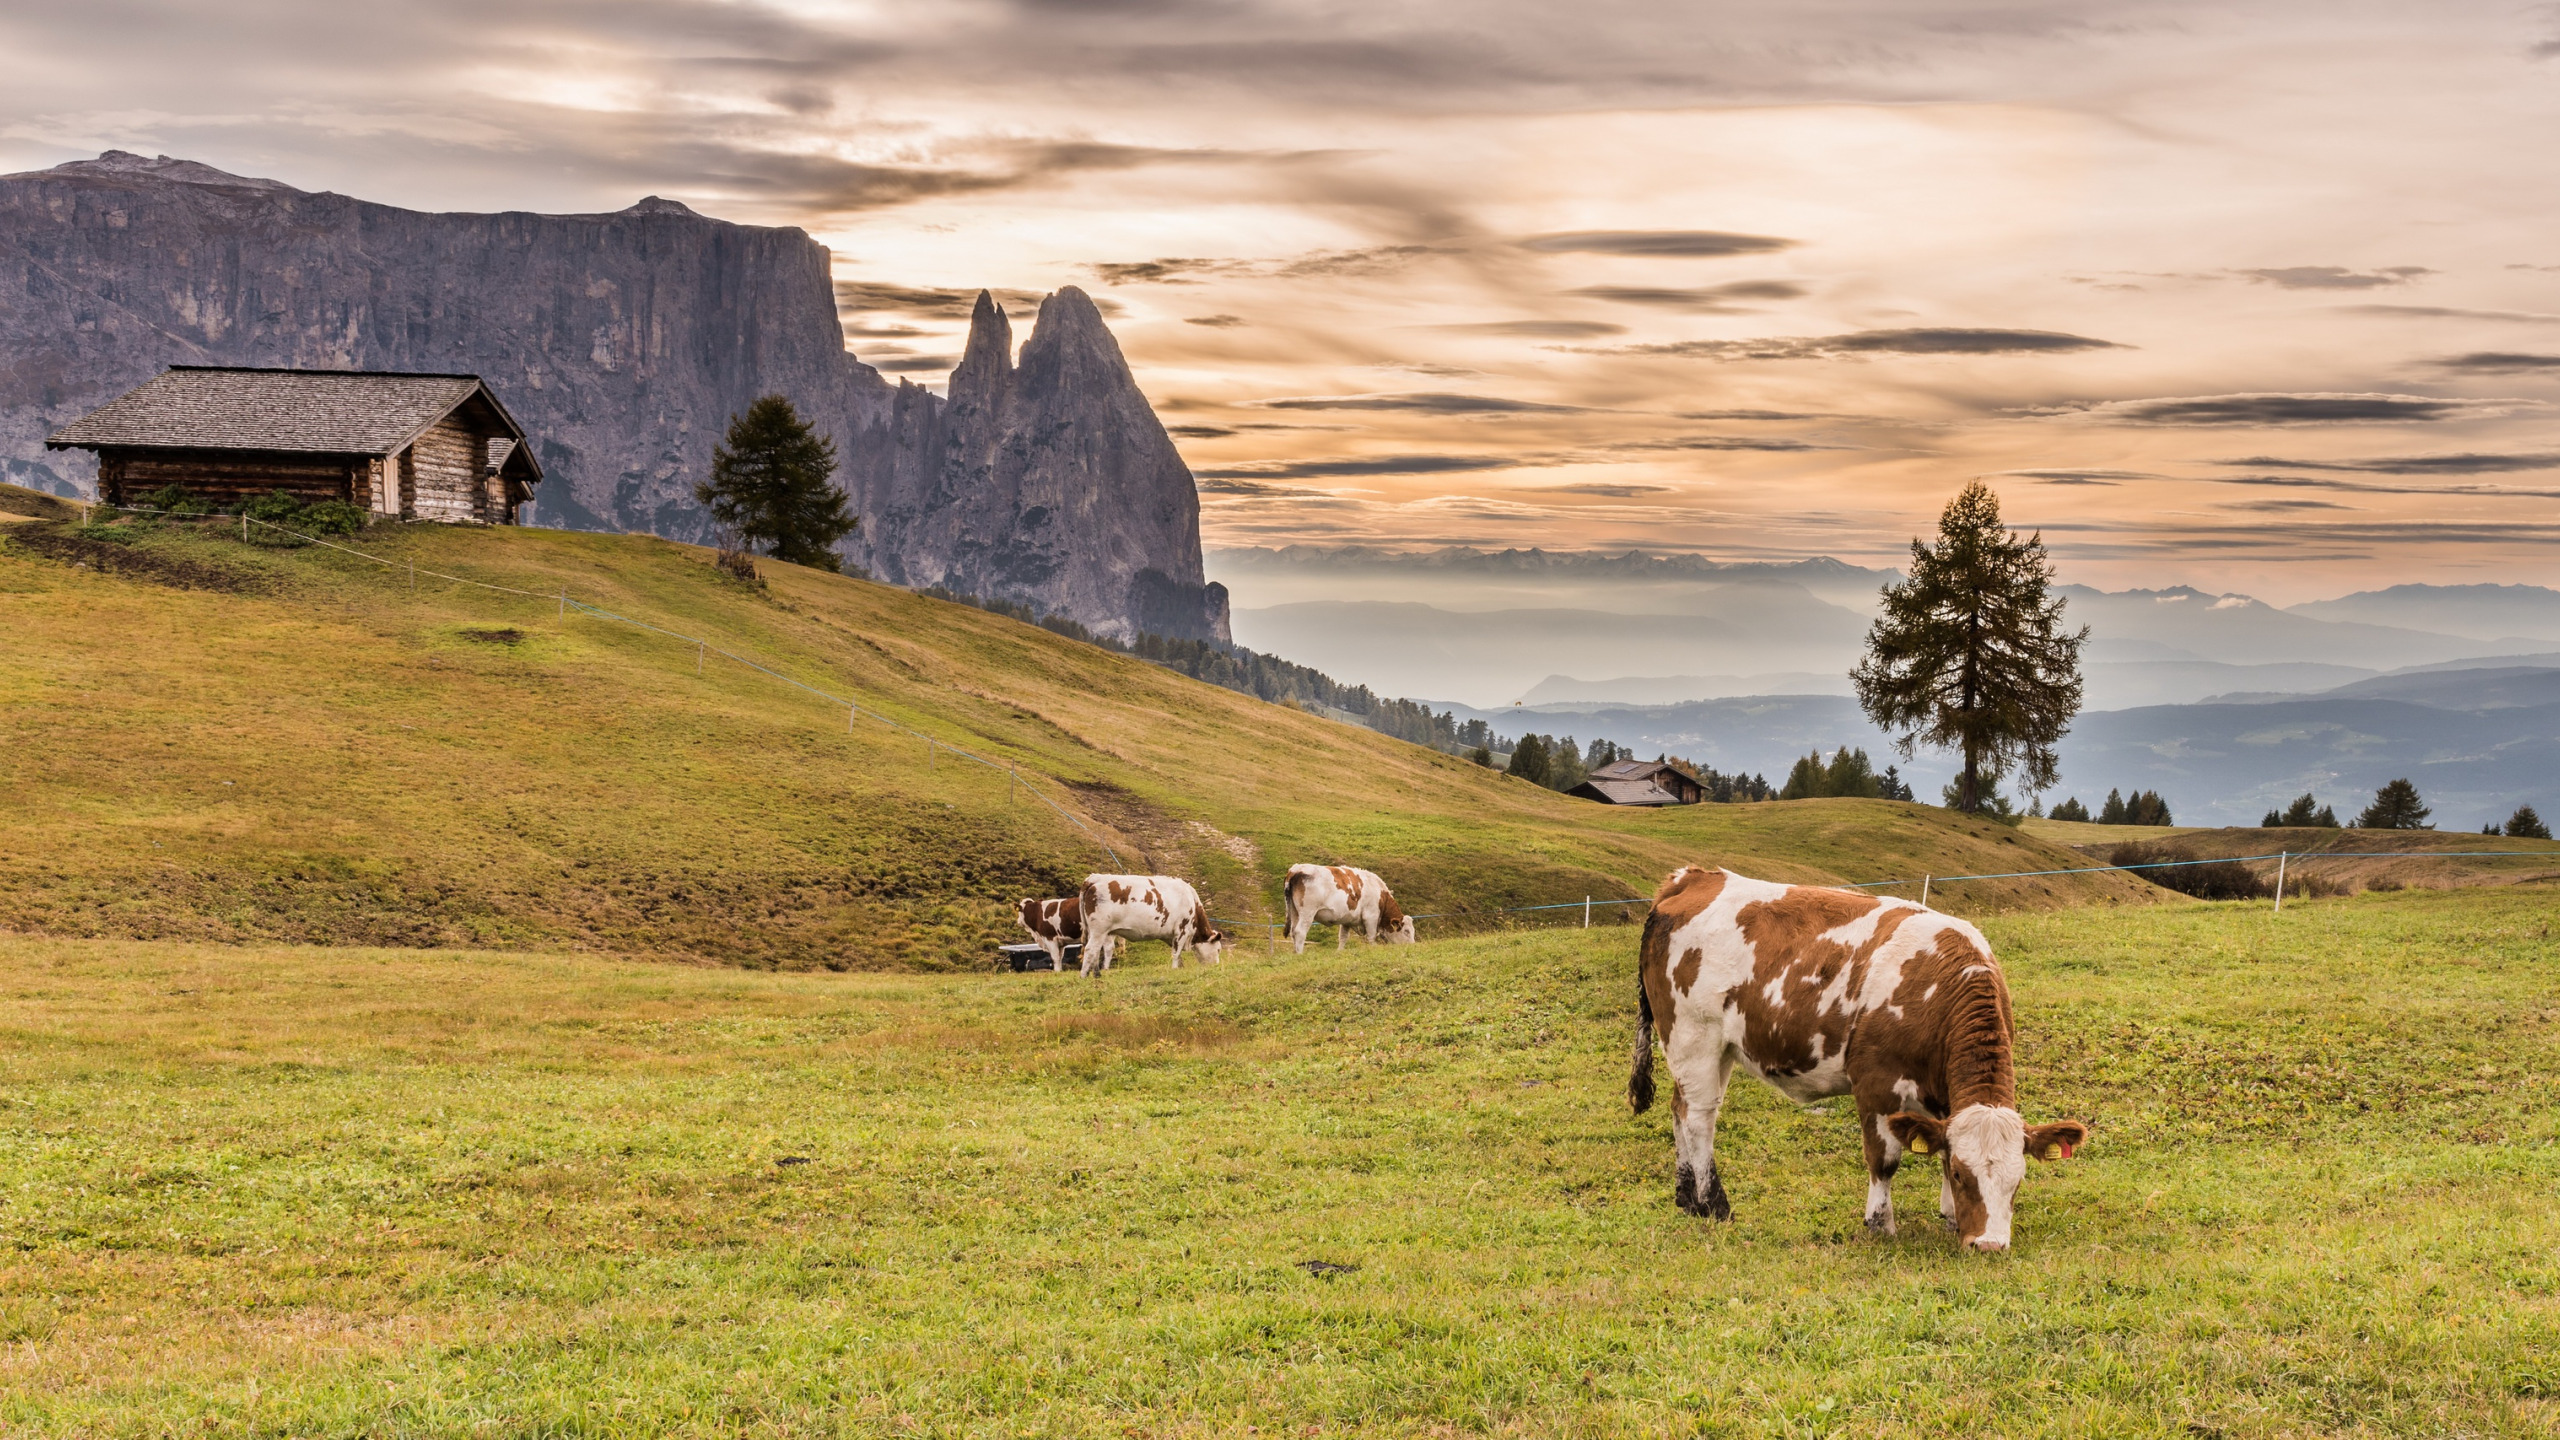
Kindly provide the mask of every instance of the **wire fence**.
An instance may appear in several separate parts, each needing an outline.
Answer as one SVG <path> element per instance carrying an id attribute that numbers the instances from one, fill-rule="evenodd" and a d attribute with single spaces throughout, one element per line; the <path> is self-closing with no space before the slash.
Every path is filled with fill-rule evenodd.
<path id="1" fill-rule="evenodd" d="M 1862 882 L 1844 882 L 1815 888 L 1862 890 L 1912 885 L 1921 886 L 1923 906 L 1932 887 L 1955 882 L 2057 877 L 2276 860 L 2282 868 L 2314 861 L 2397 859 L 2450 860 L 2513 858 L 2538 858 L 2560 864 L 2560 851 L 2464 850 L 2460 851 L 2353 851 L 2271 852 L 2249 855 L 2104 865 L 2017 872 L 1941 875 Z M 1592 913 L 1603 908 L 1636 905 L 1651 907 L 1650 897 L 1607 899 L 1587 897 L 1584 901 L 1410 915 L 1411 920 L 1469 919 L 1527 913 L 1577 910 L 1583 912 L 1582 928 L 1590 928 Z M 1284 929 L 1277 922 L 1212 920 L 1221 927 Z M 2283 897 L 2284 870 L 2280 867 L 2275 900 L 2280 911 Z"/>
<path id="2" fill-rule="evenodd" d="M 805 682 L 701 637 L 668 629 L 573 599 L 564 585 L 555 591 L 530 590 L 417 567 L 413 561 L 397 561 L 243 514 L 238 517 L 244 543 L 253 525 L 405 573 L 412 591 L 419 576 L 495 592 L 557 603 L 563 621 L 573 612 L 693 645 L 697 650 L 697 674 L 705 657 L 715 655 L 848 710 L 848 732 L 865 717 L 926 744 L 929 765 L 944 755 L 1006 775 L 1009 782 L 1072 825 L 1111 858 L 1115 866 L 1126 867 L 1115 848 L 1080 817 L 1041 791 L 1034 779 L 1064 784 L 1036 771 L 1026 778 L 1015 761 L 1000 762 L 898 721 L 878 709 Z M 176 513 L 121 505 L 123 512 L 169 516 Z M 215 517 L 178 516 L 191 519 Z"/>

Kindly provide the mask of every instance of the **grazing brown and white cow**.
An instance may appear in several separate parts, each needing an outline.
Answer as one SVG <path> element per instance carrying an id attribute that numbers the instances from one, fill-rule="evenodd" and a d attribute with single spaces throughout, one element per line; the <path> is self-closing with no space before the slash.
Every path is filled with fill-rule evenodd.
<path id="1" fill-rule="evenodd" d="M 1343 948 L 1345 927 L 1357 922 L 1370 943 L 1409 944 L 1416 940 L 1414 922 L 1401 909 L 1384 881 L 1376 873 L 1353 867 L 1300 864 L 1292 866 L 1283 885 L 1286 928 L 1294 952 L 1302 955 L 1309 930 L 1318 922 L 1337 926 L 1337 950 Z"/>
<path id="2" fill-rule="evenodd" d="M 1183 880 L 1166 876 L 1089 874 L 1078 896 L 1084 933 L 1081 972 L 1091 977 L 1110 967 L 1122 939 L 1161 939 L 1172 946 L 1174 968 L 1179 968 L 1186 950 L 1196 946 L 1205 963 L 1216 963 L 1231 938 L 1213 925 L 1195 888 Z"/>
<path id="3" fill-rule="evenodd" d="M 1944 1157 L 1940 1207 L 1966 1245 L 1983 1252 L 2004 1250 L 2011 1241 L 2014 1201 L 2029 1159 L 2067 1158 L 2089 1131 L 2077 1120 L 2027 1127 L 2016 1108 L 2013 1021 L 2005 983 L 1982 935 L 1972 925 L 1912 903 L 1835 889 L 1777 884 L 1691 866 L 1674 872 L 1658 890 L 1642 941 L 1638 1022 L 1628 1096 L 1639 1113 L 1652 1103 L 1653 1036 L 1658 1030 L 1672 1077 L 1678 1206 L 1711 1219 L 1731 1218 L 1715 1158 L 1716 1123 L 1731 1072 L 1737 1064 L 1797 1102 L 1853 1095 L 1871 1180 L 1865 1222 L 1879 1234 L 1895 1233 L 1889 1183 L 1906 1151 Z"/>
<path id="4" fill-rule="evenodd" d="M 1017 920 L 1052 961 L 1052 972 L 1063 971 L 1063 950 L 1067 944 L 1081 942 L 1083 938 L 1080 896 L 1049 899 L 1024 898 L 1018 902 Z"/>

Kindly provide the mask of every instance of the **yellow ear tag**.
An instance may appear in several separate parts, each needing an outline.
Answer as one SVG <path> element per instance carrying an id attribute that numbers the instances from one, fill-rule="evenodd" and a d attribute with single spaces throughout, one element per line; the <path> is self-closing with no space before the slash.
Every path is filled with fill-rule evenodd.
<path id="1" fill-rule="evenodd" d="M 1925 1139 L 1915 1137 L 1910 1143 L 1908 1148 L 1913 1154 L 1924 1154 L 1932 1153 Z"/>

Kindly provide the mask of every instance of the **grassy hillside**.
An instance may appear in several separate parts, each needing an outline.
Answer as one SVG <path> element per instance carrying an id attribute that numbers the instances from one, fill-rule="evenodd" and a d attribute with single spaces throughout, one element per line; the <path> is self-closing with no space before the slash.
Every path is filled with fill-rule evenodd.
<path id="1" fill-rule="evenodd" d="M 1706 859 L 1777 878 L 1819 880 L 2044 869 L 2080 862 L 2069 850 L 1929 807 L 1843 800 L 1634 813 L 1567 799 L 1415 746 L 1217 689 L 1008 619 L 844 577 L 767 563 L 765 589 L 722 576 L 700 551 L 652 539 L 531 530 L 385 526 L 360 537 L 391 569 L 323 549 L 258 549 L 218 522 L 105 542 L 53 524 L 16 524 L 0 544 L 0 595 L 11 629 L 0 655 L 1 776 L 14 810 L 0 845 L 0 928 L 63 935 L 667 952 L 756 965 L 912 968 L 979 962 L 1017 895 L 1061 893 L 1107 860 L 1099 848 L 986 769 L 937 761 L 916 741 L 713 656 L 698 678 L 693 647 L 561 608 L 555 592 L 725 647 L 1055 783 L 1045 790 L 1092 819 L 1128 861 L 1200 880 L 1223 917 L 1271 916 L 1278 877 L 1294 860 L 1354 861 L 1383 871 L 1418 912 L 1643 895 L 1675 864 Z M 1985 911 L 2078 900 L 2150 901 L 2140 881 L 2108 877 L 1939 888 L 1937 899 Z M 410 564 L 538 592 L 532 598 L 407 577 Z"/>
<path id="2" fill-rule="evenodd" d="M 1803 1110 L 1739 1080 L 1719 1147 L 1738 1219 L 1713 1228 L 1672 1209 L 1666 1106 L 1631 1120 L 1624 1100 L 1632 935 L 1554 930 L 1179 972 L 1142 964 L 1098 988 L 1072 977 L 778 975 L 578 957 L 0 939 L 0 1429 L 14 1435 L 1079 1435 L 2528 1436 L 2560 1431 L 2560 1053 L 2550 895 L 2510 889 L 2305 902 L 2008 915 L 1988 921 L 2016 993 L 2025 1109 L 2094 1124 L 2077 1160 L 2032 1168 L 2011 1255 L 1963 1256 L 1933 1223 L 1934 1162 L 1915 1160 L 1897 1184 L 1905 1234 L 1868 1238 L 1855 1126 L 1840 1103 Z"/>

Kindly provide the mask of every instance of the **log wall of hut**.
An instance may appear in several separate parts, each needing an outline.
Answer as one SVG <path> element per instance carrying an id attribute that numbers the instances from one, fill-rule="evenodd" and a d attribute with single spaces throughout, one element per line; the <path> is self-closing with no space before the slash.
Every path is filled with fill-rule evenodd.
<path id="1" fill-rule="evenodd" d="M 105 449 L 100 452 L 99 491 L 108 504 L 129 505 L 171 484 L 182 486 L 192 498 L 228 508 L 279 490 L 307 503 L 322 500 L 355 501 L 365 494 L 368 465 L 367 457 L 230 451 L 138 450 Z"/>
<path id="2" fill-rule="evenodd" d="M 406 512 L 423 521 L 482 521 L 489 518 L 484 474 L 485 438 L 450 414 L 418 437 L 408 452 L 414 498 Z"/>

